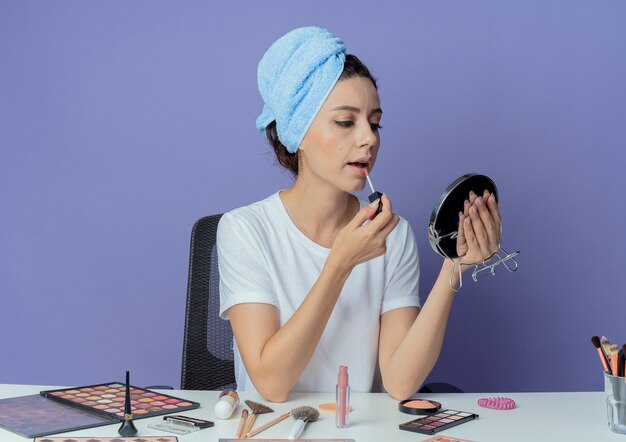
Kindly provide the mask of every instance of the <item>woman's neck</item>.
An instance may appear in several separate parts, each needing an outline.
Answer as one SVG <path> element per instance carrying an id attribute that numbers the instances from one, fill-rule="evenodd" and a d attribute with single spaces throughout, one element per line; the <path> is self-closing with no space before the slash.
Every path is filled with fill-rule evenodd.
<path id="1" fill-rule="evenodd" d="M 331 186 L 323 186 L 314 187 L 297 179 L 293 186 L 279 194 L 285 208 L 288 214 L 296 226 L 311 240 L 327 248 L 331 248 L 337 233 L 355 216 L 359 209 L 358 200 L 351 194 L 337 189 Z"/>

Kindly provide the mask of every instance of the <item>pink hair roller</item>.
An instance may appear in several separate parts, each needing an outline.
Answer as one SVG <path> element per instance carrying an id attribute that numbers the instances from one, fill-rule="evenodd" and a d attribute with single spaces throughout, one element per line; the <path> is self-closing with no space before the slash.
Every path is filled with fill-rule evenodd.
<path id="1" fill-rule="evenodd" d="M 515 408 L 516 405 L 514 400 L 509 398 L 503 397 L 495 397 L 493 398 L 482 398 L 478 400 L 478 405 L 482 407 L 495 409 L 500 410 L 509 410 Z"/>

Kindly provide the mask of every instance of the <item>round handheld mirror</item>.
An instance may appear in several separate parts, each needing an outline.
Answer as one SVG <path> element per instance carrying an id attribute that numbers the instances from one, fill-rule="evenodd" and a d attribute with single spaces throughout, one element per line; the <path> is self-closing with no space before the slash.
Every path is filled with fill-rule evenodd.
<path id="1" fill-rule="evenodd" d="M 481 196 L 485 190 L 495 195 L 497 201 L 499 201 L 497 189 L 494 182 L 488 177 L 484 175 L 474 174 L 466 174 L 457 179 L 449 185 L 443 193 L 434 207 L 431 216 L 428 229 L 429 237 L 429 241 L 434 251 L 445 258 L 453 259 L 458 257 L 456 248 L 459 214 L 464 208 L 464 204 L 465 200 L 469 199 L 469 194 L 472 190 L 476 195 Z"/>

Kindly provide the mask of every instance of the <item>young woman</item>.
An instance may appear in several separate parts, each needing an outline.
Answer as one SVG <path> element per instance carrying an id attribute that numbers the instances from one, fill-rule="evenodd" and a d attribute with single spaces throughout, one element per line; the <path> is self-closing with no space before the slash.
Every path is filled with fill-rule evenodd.
<path id="1" fill-rule="evenodd" d="M 408 222 L 393 213 L 392 203 L 386 195 L 381 198 L 382 211 L 376 215 L 378 204 L 363 204 L 352 194 L 364 188 L 367 172 L 373 169 L 379 149 L 382 112 L 375 79 L 357 57 L 345 54 L 343 42 L 324 29 L 310 27 L 293 30 L 272 44 L 259 64 L 259 89 L 266 105 L 256 124 L 265 133 L 276 153 L 279 163 L 292 171 L 296 179 L 292 186 L 256 203 L 226 213 L 220 221 L 217 246 L 220 272 L 221 316 L 231 321 L 235 342 L 235 364 L 238 389 L 255 390 L 269 401 L 285 401 L 290 391 L 334 391 L 339 365 L 349 365 L 351 391 L 371 391 L 376 388 L 377 367 L 385 390 L 396 399 L 404 399 L 416 392 L 436 363 L 442 345 L 448 317 L 455 294 L 448 284 L 452 261 L 444 260 L 440 274 L 422 308 L 418 295 L 419 263 L 414 235 Z M 500 216 L 495 198 L 486 192 L 482 195 L 468 195 L 464 212 L 459 214 L 458 265 L 482 262 L 499 249 Z"/>

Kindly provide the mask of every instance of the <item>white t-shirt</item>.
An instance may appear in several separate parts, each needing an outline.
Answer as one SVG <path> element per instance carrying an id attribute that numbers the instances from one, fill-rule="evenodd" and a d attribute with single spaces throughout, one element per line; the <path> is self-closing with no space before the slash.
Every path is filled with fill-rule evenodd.
<path id="1" fill-rule="evenodd" d="M 356 266 L 351 273 L 344 286 L 314 354 L 292 390 L 296 392 L 335 392 L 339 365 L 348 365 L 351 390 L 355 392 L 371 392 L 378 363 L 379 318 L 382 314 L 396 308 L 421 305 L 418 294 L 419 260 L 414 234 L 408 222 L 400 217 L 400 222 L 388 237 L 386 254 Z M 240 303 L 267 303 L 277 307 L 280 315 L 280 326 L 284 325 L 300 305 L 319 276 L 330 250 L 312 241 L 297 228 L 289 216 L 277 192 L 264 200 L 225 213 L 220 221 L 217 234 L 217 248 L 220 277 L 220 317 L 228 319 L 228 308 Z M 238 389 L 244 391 L 255 391 L 235 344 L 235 372 Z"/>

